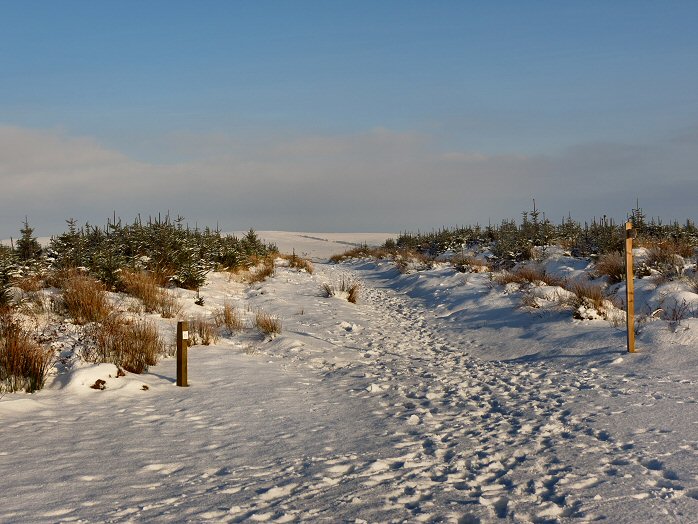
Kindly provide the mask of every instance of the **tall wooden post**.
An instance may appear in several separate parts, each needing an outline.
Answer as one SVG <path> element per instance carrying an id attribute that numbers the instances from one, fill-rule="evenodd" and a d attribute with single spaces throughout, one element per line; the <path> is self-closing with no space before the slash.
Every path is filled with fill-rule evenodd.
<path id="1" fill-rule="evenodd" d="M 626 283 L 626 312 L 627 334 L 627 351 L 631 353 L 635 351 L 634 311 L 634 291 L 633 268 L 633 257 L 632 253 L 633 239 L 636 235 L 636 231 L 633 228 L 631 222 L 627 222 L 625 228 L 626 232 L 625 249 Z"/>
<path id="2" fill-rule="evenodd" d="M 189 333 L 188 332 L 188 321 L 179 321 L 177 325 L 177 353 L 176 357 L 177 363 L 177 386 L 186 387 L 188 386 L 187 379 L 187 353 Z"/>

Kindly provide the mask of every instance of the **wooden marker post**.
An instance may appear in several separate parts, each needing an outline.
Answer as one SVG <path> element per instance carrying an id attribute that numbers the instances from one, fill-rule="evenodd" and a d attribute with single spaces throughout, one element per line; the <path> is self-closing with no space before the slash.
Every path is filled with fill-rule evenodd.
<path id="1" fill-rule="evenodd" d="M 633 257 L 632 252 L 633 240 L 636 236 L 636 230 L 633 229 L 631 222 L 627 222 L 625 228 L 626 232 L 625 249 L 626 283 L 626 313 L 627 335 L 627 351 L 631 353 L 635 351 L 634 313 L 634 291 L 633 268 Z"/>
<path id="2" fill-rule="evenodd" d="M 177 386 L 186 387 L 188 386 L 187 379 L 187 353 L 189 333 L 188 332 L 188 321 L 179 321 L 177 325 L 177 353 L 176 357 L 177 361 Z"/>

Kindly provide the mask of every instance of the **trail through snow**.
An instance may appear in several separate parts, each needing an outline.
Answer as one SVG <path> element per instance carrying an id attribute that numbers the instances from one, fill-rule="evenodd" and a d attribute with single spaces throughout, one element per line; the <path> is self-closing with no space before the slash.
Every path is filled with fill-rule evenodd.
<path id="1" fill-rule="evenodd" d="M 0 507 L 1 522 L 133 521 L 298 522 L 320 521 L 531 522 L 698 522 L 698 450 L 695 385 L 689 376 L 655 377 L 629 369 L 602 369 L 525 359 L 508 362 L 483 358 L 485 347 L 499 343 L 497 329 L 466 329 L 439 311 L 393 288 L 393 282 L 367 267 L 318 265 L 313 276 L 282 269 L 269 281 L 233 295 L 240 307 L 263 308 L 284 318 L 283 334 L 270 341 L 244 337 L 190 350 L 190 388 L 174 387 L 174 360 L 166 360 L 142 377 L 109 378 L 105 392 L 47 390 L 31 397 L 0 402 L 1 434 L 0 472 L 7 482 Z M 363 283 L 359 305 L 320 294 L 321 282 L 338 282 L 343 278 Z M 110 381 L 129 379 L 147 385 L 149 389 L 110 390 Z M 522 338 L 501 344 L 526 343 Z"/>

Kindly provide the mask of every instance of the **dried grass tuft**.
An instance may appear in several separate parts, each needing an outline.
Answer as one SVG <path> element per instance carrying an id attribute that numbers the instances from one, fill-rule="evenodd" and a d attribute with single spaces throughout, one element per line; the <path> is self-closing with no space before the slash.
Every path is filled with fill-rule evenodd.
<path id="1" fill-rule="evenodd" d="M 331 256 L 329 260 L 334 263 L 338 263 L 350 259 L 373 258 L 386 258 L 387 254 L 388 254 L 386 250 L 381 248 L 373 248 L 364 244 L 347 250 L 343 252 Z"/>
<path id="2" fill-rule="evenodd" d="M 262 310 L 258 310 L 255 316 L 255 325 L 260 332 L 266 335 L 270 335 L 281 334 L 282 326 L 281 320 L 277 317 L 267 313 Z"/>
<path id="3" fill-rule="evenodd" d="M 26 293 L 35 293 L 39 291 L 45 287 L 45 282 L 43 278 L 39 275 L 33 275 L 25 276 L 17 278 L 12 281 L 12 285 L 19 288 Z"/>
<path id="4" fill-rule="evenodd" d="M 356 304 L 359 296 L 360 286 L 358 283 L 351 283 L 346 290 L 347 294 L 347 300 L 351 303 Z"/>
<path id="5" fill-rule="evenodd" d="M 625 277 L 625 257 L 619 252 L 611 252 L 601 256 L 598 260 L 595 266 L 595 271 L 598 276 L 606 276 L 610 285 L 623 281 Z"/>
<path id="6" fill-rule="evenodd" d="M 5 311 L 0 316 L 0 391 L 16 391 L 23 390 L 29 393 L 39 390 L 44 386 L 48 373 L 53 363 L 54 355 L 53 351 L 49 348 L 41 346 L 32 336 L 15 321 L 9 311 Z"/>
<path id="7" fill-rule="evenodd" d="M 695 253 L 695 249 L 688 241 L 676 240 L 668 240 L 663 241 L 656 241 L 643 244 L 649 249 L 644 264 L 672 278 L 683 274 L 685 263 L 685 259 L 693 257 Z"/>
<path id="8" fill-rule="evenodd" d="M 348 279 L 342 278 L 339 284 L 335 285 L 330 283 L 323 283 L 322 286 L 323 295 L 327 297 L 338 296 L 345 298 L 348 301 L 355 304 L 358 300 L 360 289 L 360 284 L 352 281 Z"/>
<path id="9" fill-rule="evenodd" d="M 165 345 L 160 338 L 155 324 L 147 320 L 139 320 L 127 319 L 119 315 L 113 314 L 108 317 L 100 324 L 96 324 L 92 330 L 96 345 L 96 358 L 102 362 L 112 362 L 117 366 L 129 372 L 139 374 L 147 371 L 148 367 L 157 363 L 157 356 L 165 352 Z"/>
<path id="10" fill-rule="evenodd" d="M 97 280 L 87 275 L 74 273 L 62 281 L 64 306 L 77 324 L 85 324 L 91 322 L 99 322 L 103 320 L 113 311 L 107 300 L 105 286 Z"/>
<path id="11" fill-rule="evenodd" d="M 216 327 L 213 321 L 200 315 L 189 320 L 189 327 L 190 345 L 206 345 L 215 344 L 219 339 Z"/>
<path id="12" fill-rule="evenodd" d="M 221 327 L 225 327 L 229 334 L 240 331 L 244 328 L 244 322 L 241 314 L 239 310 L 226 301 L 221 309 L 215 311 L 213 317 L 216 326 Z"/>
<path id="13" fill-rule="evenodd" d="M 159 313 L 163 318 L 173 318 L 179 314 L 182 308 L 177 298 L 170 292 L 159 285 L 160 279 L 157 275 L 144 271 L 134 271 L 126 269 L 119 272 L 120 282 L 126 292 L 140 299 L 143 303 L 146 312 L 150 313 L 155 312 Z"/>
<path id="14" fill-rule="evenodd" d="M 512 272 L 508 271 L 504 271 L 494 276 L 494 280 L 498 283 L 504 285 L 511 283 L 523 284 L 526 283 L 531 283 L 535 284 L 541 282 L 549 286 L 559 286 L 564 287 L 565 280 L 555 275 L 549 274 L 541 267 L 533 265 L 525 265 Z"/>
<path id="15" fill-rule="evenodd" d="M 604 309 L 605 294 L 602 286 L 593 282 L 578 280 L 574 280 L 567 283 L 566 289 L 575 295 L 573 306 L 578 307 L 582 305 L 587 306 L 592 306 L 597 312 L 602 313 Z"/>
<path id="16" fill-rule="evenodd" d="M 273 258 L 267 258 L 262 260 L 261 264 L 258 265 L 250 269 L 247 279 L 249 283 L 255 283 L 262 282 L 268 278 L 274 275 L 275 271 Z"/>
<path id="17" fill-rule="evenodd" d="M 451 263 L 456 270 L 463 273 L 469 272 L 472 273 L 482 273 L 491 271 L 491 269 L 487 262 L 472 256 L 462 256 L 458 255 L 451 259 Z"/>
<path id="18" fill-rule="evenodd" d="M 405 250 L 403 249 L 393 255 L 394 261 L 400 273 L 405 274 L 412 270 L 420 271 L 432 269 L 434 265 L 434 259 L 428 255 L 412 250 Z"/>
<path id="19" fill-rule="evenodd" d="M 289 267 L 312 274 L 314 270 L 312 263 L 307 259 L 298 256 L 294 254 L 288 255 L 278 255 L 283 259 L 289 261 Z"/>

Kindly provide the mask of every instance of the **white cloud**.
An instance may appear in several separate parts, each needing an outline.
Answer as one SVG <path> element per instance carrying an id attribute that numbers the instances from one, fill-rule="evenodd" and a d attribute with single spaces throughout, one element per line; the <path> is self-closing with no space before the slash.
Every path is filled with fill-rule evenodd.
<path id="1" fill-rule="evenodd" d="M 229 135 L 175 135 L 164 138 L 159 158 L 170 152 L 182 161 L 174 163 L 143 162 L 84 137 L 73 137 L 63 132 L 0 126 L 0 237 L 15 236 L 25 215 L 41 234 L 62 232 L 67 217 L 101 224 L 114 210 L 125 219 L 167 211 L 185 216 L 189 221 L 235 229 L 367 230 L 414 229 L 519 217 L 521 211 L 530 207 L 532 197 L 555 221 L 570 213 L 581 220 L 607 213 L 622 219 L 638 197 L 649 214 L 680 218 L 692 217 L 694 198 L 677 190 L 674 202 L 667 208 L 666 184 L 681 188 L 681 180 L 690 180 L 690 166 L 695 166 L 698 154 L 692 148 L 669 141 L 649 147 L 619 144 L 588 144 L 550 155 L 505 154 L 487 155 L 474 151 L 441 151 L 428 135 L 379 129 L 353 135 L 240 137 Z M 661 209 L 652 208 L 654 194 Z"/>

